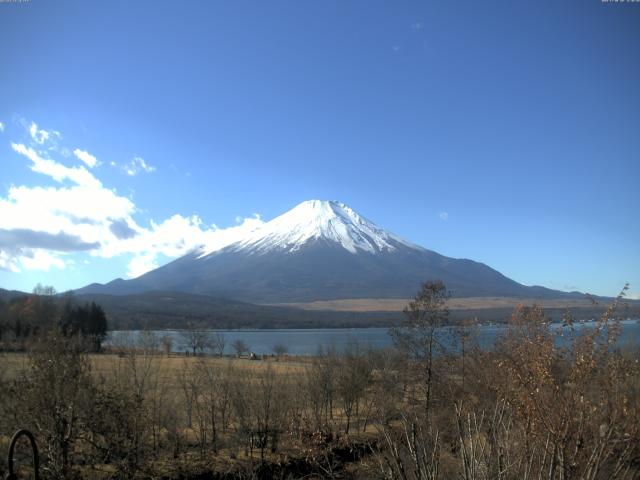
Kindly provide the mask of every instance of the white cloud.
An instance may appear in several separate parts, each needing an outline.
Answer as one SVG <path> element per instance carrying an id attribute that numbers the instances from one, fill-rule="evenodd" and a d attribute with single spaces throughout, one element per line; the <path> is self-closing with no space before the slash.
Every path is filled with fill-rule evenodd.
<path id="1" fill-rule="evenodd" d="M 59 132 L 55 131 L 48 131 L 43 129 L 39 129 L 37 124 L 35 122 L 31 122 L 29 129 L 29 133 L 33 141 L 40 145 L 42 145 L 48 140 L 53 137 L 60 137 Z"/>
<path id="2" fill-rule="evenodd" d="M 0 249 L 0 269 L 9 271 L 15 273 L 19 273 L 20 271 L 19 267 L 16 264 L 16 258 L 8 252 Z"/>
<path id="3" fill-rule="evenodd" d="M 85 163 L 88 167 L 93 168 L 99 163 L 95 156 L 91 155 L 89 152 L 76 148 L 73 152 L 76 157 Z"/>
<path id="4" fill-rule="evenodd" d="M 449 217 L 449 216 L 448 212 L 440 212 L 439 214 L 439 218 L 444 221 L 447 221 Z"/>
<path id="5" fill-rule="evenodd" d="M 30 161 L 31 170 L 51 178 L 61 185 L 57 186 L 23 185 L 10 187 L 4 197 L 0 191 L 0 241 L 0 268 L 9 271 L 62 269 L 70 262 L 72 254 L 83 251 L 94 257 L 111 258 L 123 255 L 133 255 L 127 274 L 132 278 L 159 266 L 160 258 L 177 258 L 200 246 L 205 254 L 235 242 L 263 223 L 259 216 L 237 219 L 237 224 L 227 229 L 205 224 L 197 215 L 185 217 L 177 214 L 160 221 L 148 220 L 142 223 L 134 218 L 142 213 L 131 198 L 118 194 L 116 190 L 105 187 L 84 165 L 69 167 L 34 149 L 41 136 L 37 127 L 33 146 L 11 143 L 12 150 Z M 139 170 L 149 172 L 155 169 L 138 156 L 132 164 Z M 76 149 L 73 153 L 79 158 L 87 151 Z"/>
<path id="6" fill-rule="evenodd" d="M 136 256 L 132 259 L 128 265 L 128 269 L 127 274 L 128 278 L 135 278 L 140 276 L 156 268 L 159 266 L 156 261 L 156 254 L 150 254 L 144 253 Z"/>
<path id="7" fill-rule="evenodd" d="M 33 243 L 26 242 L 12 246 L 0 246 L 0 267 L 14 271 L 22 269 L 44 269 L 64 267 L 64 258 L 78 251 L 90 250 L 98 253 L 106 241 L 119 241 L 110 230 L 111 218 L 130 218 L 135 211 L 135 206 L 128 198 L 120 196 L 97 183 L 87 186 L 76 185 L 69 187 L 11 186 L 6 198 L 0 197 L 0 228 L 6 234 L 13 233 L 16 238 L 31 238 Z M 33 239 L 48 240 L 48 250 L 36 248 L 41 246 Z"/>
<path id="8" fill-rule="evenodd" d="M 125 173 L 130 176 L 134 176 L 142 172 L 147 173 L 152 173 L 157 169 L 153 166 L 147 164 L 143 158 L 138 156 L 135 156 L 132 161 L 122 167 Z"/>
<path id="9" fill-rule="evenodd" d="M 69 188 L 13 186 L 9 189 L 7 198 L 0 198 L 0 209 L 4 213 L 0 218 L 0 228 L 11 229 L 32 229 L 54 233 L 61 231 L 87 237 L 88 229 L 100 224 L 110 224 L 110 218 L 129 218 L 135 211 L 135 206 L 131 200 L 101 186 L 95 187 L 74 186 Z M 95 238 L 87 241 L 96 241 Z"/>
<path id="10" fill-rule="evenodd" d="M 21 256 L 20 261 L 21 265 L 27 270 L 37 270 L 48 271 L 53 267 L 60 269 L 65 269 L 65 263 L 63 260 L 47 251 L 40 249 L 35 250 L 31 251 L 29 255 Z"/>
<path id="11" fill-rule="evenodd" d="M 33 149 L 22 144 L 18 144 L 12 143 L 11 145 L 14 151 L 29 158 L 33 163 L 30 167 L 32 171 L 46 175 L 61 183 L 67 179 L 79 185 L 88 186 L 101 186 L 100 180 L 98 180 L 82 166 L 78 167 L 67 167 L 59 163 L 52 160 L 43 158 Z"/>
<path id="12" fill-rule="evenodd" d="M 3 123 L 1 121 L 0 124 L 0 132 L 4 132 L 4 130 L 5 128 Z"/>
<path id="13" fill-rule="evenodd" d="M 184 255 L 198 247 L 202 247 L 202 254 L 213 252 L 241 239 L 248 233 L 264 223 L 258 216 L 241 219 L 238 225 L 227 228 L 218 228 L 214 225 L 206 226 L 196 214 L 187 218 L 177 214 L 159 223 L 151 220 L 149 228 L 139 228 L 137 236 L 117 241 L 111 241 L 104 245 L 97 254 L 109 258 L 128 253 L 137 253 L 136 257 L 130 262 L 128 276 L 133 277 L 138 276 L 157 267 L 158 256 L 162 255 L 170 258 L 176 258 Z"/>

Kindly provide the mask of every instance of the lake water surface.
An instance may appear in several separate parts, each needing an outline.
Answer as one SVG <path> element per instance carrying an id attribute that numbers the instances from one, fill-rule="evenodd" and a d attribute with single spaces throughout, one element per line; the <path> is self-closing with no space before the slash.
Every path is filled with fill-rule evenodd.
<path id="1" fill-rule="evenodd" d="M 226 338 L 226 354 L 233 354 L 231 343 L 239 338 L 249 345 L 251 351 L 257 354 L 272 354 L 275 345 L 284 345 L 291 355 L 313 355 L 318 353 L 320 349 L 334 348 L 341 352 L 351 343 L 357 343 L 360 347 L 382 349 L 393 346 L 393 342 L 387 328 L 356 328 L 352 329 L 285 329 L 263 330 L 210 330 L 214 333 L 221 332 Z M 621 320 L 622 331 L 617 345 L 640 345 L 640 320 Z M 505 330 L 505 325 L 484 325 L 477 328 L 478 342 L 482 348 L 491 348 L 499 334 Z M 178 330 L 157 330 L 153 331 L 158 337 L 169 336 L 173 339 L 172 345 L 175 352 L 183 352 L 189 348 L 184 345 L 182 332 Z M 137 331 L 111 331 L 106 344 L 114 345 L 126 338 L 130 341 L 135 341 L 141 332 Z M 451 348 L 455 348 L 456 328 L 444 327 L 439 330 L 438 335 L 442 343 Z M 575 326 L 578 331 L 594 327 L 593 321 Z M 563 329 L 559 323 L 551 328 Z"/>

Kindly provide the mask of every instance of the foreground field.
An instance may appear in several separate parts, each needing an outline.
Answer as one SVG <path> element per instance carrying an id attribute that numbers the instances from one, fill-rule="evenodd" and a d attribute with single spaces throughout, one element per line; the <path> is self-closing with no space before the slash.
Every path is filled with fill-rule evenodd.
<path id="1" fill-rule="evenodd" d="M 433 335 L 445 312 L 437 297 L 413 304 L 405 328 L 395 333 L 397 348 L 385 351 L 368 350 L 354 343 L 345 352 L 327 351 L 315 357 L 251 359 L 161 355 L 156 340 L 121 347 L 117 353 L 87 354 L 85 339 L 52 331 L 25 344 L 25 352 L 0 354 L 0 454 L 4 459 L 9 435 L 21 427 L 33 431 L 40 447 L 43 477 L 53 479 L 162 478 L 167 479 L 328 478 L 428 480 L 462 478 L 466 480 L 535 478 L 548 480 L 640 478 L 640 356 L 637 350 L 616 350 L 617 323 L 606 316 L 588 334 L 576 335 L 569 316 L 563 329 L 551 329 L 542 309 L 519 307 L 491 353 L 478 348 L 475 326 L 468 324 L 456 332 L 457 349 L 448 351 Z M 29 459 L 18 455 L 19 462 L 27 472 Z M 564 344 L 558 347 L 556 335 L 563 335 Z M 0 465 L 0 477 L 7 467 Z"/>
<path id="2" fill-rule="evenodd" d="M 259 465 L 284 465 L 272 468 L 312 473 L 318 467 L 308 462 L 329 462 L 328 468 L 335 468 L 339 460 L 345 469 L 344 462 L 360 456 L 351 450 L 358 445 L 368 451 L 376 433 L 375 425 L 365 422 L 365 411 L 358 393 L 351 399 L 347 410 L 335 399 L 316 412 L 318 424 L 312 429 L 304 403 L 310 389 L 322 389 L 316 381 L 336 383 L 338 364 L 326 365 L 330 369 L 319 379 L 317 358 L 270 357 L 263 359 L 199 356 L 167 355 L 134 347 L 128 352 L 93 354 L 83 354 L 86 367 L 77 369 L 78 378 L 66 378 L 69 365 L 59 365 L 59 371 L 52 374 L 53 390 L 64 390 L 78 380 L 84 382 L 73 387 L 75 395 L 82 389 L 105 388 L 103 395 L 121 395 L 126 398 L 115 402 L 119 411 L 90 410 L 82 421 L 85 427 L 96 422 L 127 423 L 116 428 L 108 427 L 109 435 L 100 449 L 124 448 L 125 462 L 96 462 L 89 468 L 80 468 L 75 472 L 86 478 L 105 478 L 151 474 L 168 476 L 197 475 L 202 471 L 233 472 L 234 478 L 243 478 L 244 472 L 251 472 Z M 39 353 L 0 353 L 0 378 L 5 385 L 22 384 L 33 371 Z M 30 425 L 32 420 L 5 410 L 0 432 L 0 448 L 6 448 L 9 434 L 15 429 Z M 89 446 L 81 447 L 79 438 L 74 441 L 76 459 L 88 455 Z M 147 457 L 144 467 L 130 457 L 130 448 L 137 457 Z M 353 378 L 353 389 L 363 382 Z M 103 414 L 111 415 L 108 420 L 96 418 Z M 325 422 L 333 424 L 331 428 L 320 427 Z M 342 460 L 334 459 L 335 454 L 341 455 Z M 315 478 L 324 477 L 320 470 Z M 23 414 L 34 410 L 24 409 Z"/>

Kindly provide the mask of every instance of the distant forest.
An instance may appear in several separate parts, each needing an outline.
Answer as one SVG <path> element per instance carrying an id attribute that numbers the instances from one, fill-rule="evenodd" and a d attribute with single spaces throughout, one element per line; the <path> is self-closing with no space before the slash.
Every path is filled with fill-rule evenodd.
<path id="1" fill-rule="evenodd" d="M 47 334 L 54 330 L 65 337 L 78 339 L 88 349 L 92 351 L 99 351 L 108 329 L 107 317 L 102 307 L 94 302 L 79 303 L 72 295 L 57 296 L 55 290 L 51 287 L 45 287 L 38 285 L 31 295 L 14 296 L 5 300 L 0 297 L 0 349 L 9 350 L 24 350 L 34 338 Z"/>

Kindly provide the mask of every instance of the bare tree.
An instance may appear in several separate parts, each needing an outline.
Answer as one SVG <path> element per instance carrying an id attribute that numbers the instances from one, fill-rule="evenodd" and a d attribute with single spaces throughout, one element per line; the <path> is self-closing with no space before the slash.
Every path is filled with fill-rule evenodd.
<path id="1" fill-rule="evenodd" d="M 15 392 L 18 401 L 15 406 L 21 411 L 20 416 L 36 434 L 41 448 L 47 459 L 44 467 L 50 477 L 64 479 L 72 477 L 74 447 L 83 437 L 83 425 L 91 416 L 95 393 L 95 388 L 91 374 L 90 362 L 77 339 L 68 339 L 55 330 L 43 341 L 37 344 L 30 354 L 28 368 L 20 379 Z"/>
<path id="2" fill-rule="evenodd" d="M 372 387 L 372 391 L 374 414 L 375 420 L 383 426 L 388 426 L 392 420 L 398 418 L 403 407 L 403 401 L 407 380 L 407 372 L 406 356 L 396 350 L 376 351 L 376 362 L 375 366 L 376 374 L 376 380 Z"/>
<path id="3" fill-rule="evenodd" d="M 245 444 L 245 451 L 250 457 L 256 447 L 259 451 L 261 459 L 264 463 L 266 450 L 269 448 L 273 453 L 277 450 L 280 437 L 283 431 L 288 411 L 287 389 L 286 384 L 288 380 L 286 373 L 281 372 L 277 374 L 270 365 L 265 372 L 244 372 L 243 381 L 235 382 L 232 400 L 237 426 L 237 433 L 239 437 Z"/>
<path id="4" fill-rule="evenodd" d="M 112 365 L 111 374 L 101 393 L 106 404 L 103 418 L 96 418 L 97 430 L 104 432 L 105 441 L 102 447 L 108 460 L 112 441 L 117 448 L 119 477 L 128 478 L 133 477 L 144 461 L 151 446 L 154 450 L 159 438 L 159 430 L 151 419 L 159 417 L 159 412 L 155 411 L 165 399 L 153 397 L 165 395 L 159 389 L 159 385 L 165 381 L 161 378 L 162 361 L 157 354 L 158 340 L 156 334 L 143 334 L 134 341 L 131 337 L 123 342 L 123 349 L 118 358 Z"/>
<path id="5" fill-rule="evenodd" d="M 333 427 L 332 423 L 334 418 L 333 411 L 336 398 L 338 371 L 340 367 L 338 355 L 333 347 L 325 351 L 321 348 L 306 373 L 305 378 L 305 391 L 308 399 L 311 416 L 313 423 L 312 427 L 314 431 L 332 431 Z"/>
<path id="6" fill-rule="evenodd" d="M 180 331 L 181 343 L 183 348 L 191 350 L 193 355 L 197 355 L 198 350 L 201 354 L 212 345 L 210 332 L 199 329 L 194 324 L 188 324 L 185 330 Z"/>
<path id="7" fill-rule="evenodd" d="M 337 392 L 340 398 L 343 411 L 346 418 L 345 434 L 349 434 L 352 420 L 354 416 L 357 417 L 359 413 L 361 401 L 365 394 L 367 388 L 372 381 L 372 368 L 366 357 L 361 351 L 357 343 L 350 343 L 340 360 L 340 368 L 338 369 Z"/>
<path id="8" fill-rule="evenodd" d="M 136 342 L 142 353 L 148 355 L 152 355 L 157 354 L 160 346 L 160 340 L 158 336 L 155 332 L 148 330 L 142 330 L 139 334 Z"/>
<path id="9" fill-rule="evenodd" d="M 384 478 L 390 480 L 400 479 L 405 480 L 435 480 L 440 478 L 441 456 L 441 440 L 438 432 L 433 433 L 430 428 L 425 429 L 421 423 L 411 416 L 403 415 L 401 421 L 399 432 L 385 426 L 381 431 L 384 448 L 381 452 L 380 459 L 380 468 Z"/>
<path id="10" fill-rule="evenodd" d="M 219 375 L 217 388 L 218 398 L 218 405 L 217 409 L 220 413 L 221 427 L 223 433 L 227 433 L 229 426 L 231 415 L 231 398 L 233 387 L 233 383 L 238 376 L 239 373 L 233 363 L 229 362 L 226 366 L 218 372 Z"/>
<path id="11" fill-rule="evenodd" d="M 401 326 L 389 330 L 397 347 L 404 351 L 416 362 L 422 379 L 425 413 L 428 419 L 431 401 L 434 376 L 434 356 L 438 344 L 436 336 L 437 328 L 447 323 L 449 312 L 446 305 L 449 295 L 442 281 L 429 281 L 424 283 L 415 297 L 404 310 L 405 319 Z"/>
<path id="12" fill-rule="evenodd" d="M 279 360 L 280 357 L 288 352 L 288 348 L 286 345 L 282 344 L 277 344 L 273 347 L 273 351 Z"/>
<path id="13" fill-rule="evenodd" d="M 223 392 L 220 387 L 221 377 L 219 370 L 212 365 L 208 360 L 201 359 L 195 364 L 196 373 L 199 378 L 199 383 L 201 386 L 201 394 L 198 400 L 202 405 L 201 409 L 205 420 L 204 432 L 206 432 L 206 425 L 210 430 L 210 442 L 214 451 L 217 451 L 217 442 L 218 438 L 220 411 L 219 413 L 220 397 Z M 200 435 L 203 446 L 206 439 L 206 434 Z"/>
<path id="14" fill-rule="evenodd" d="M 235 350 L 237 357 L 240 357 L 247 353 L 250 349 L 249 345 L 243 340 L 241 339 L 237 339 L 232 342 L 231 346 Z"/>
<path id="15" fill-rule="evenodd" d="M 199 394 L 200 386 L 198 380 L 191 363 L 189 363 L 186 358 L 179 373 L 178 382 L 182 395 L 182 397 L 186 418 L 187 427 L 192 429 L 193 423 L 194 409 L 197 398 Z"/>
<path id="16" fill-rule="evenodd" d="M 170 335 L 166 335 L 161 338 L 161 340 L 162 350 L 167 357 L 171 355 L 173 344 L 173 337 L 169 336 Z"/>
<path id="17" fill-rule="evenodd" d="M 224 351 L 227 343 L 227 340 L 225 336 L 222 332 L 216 332 L 211 339 L 211 347 L 216 354 L 221 357 L 224 355 Z"/>

